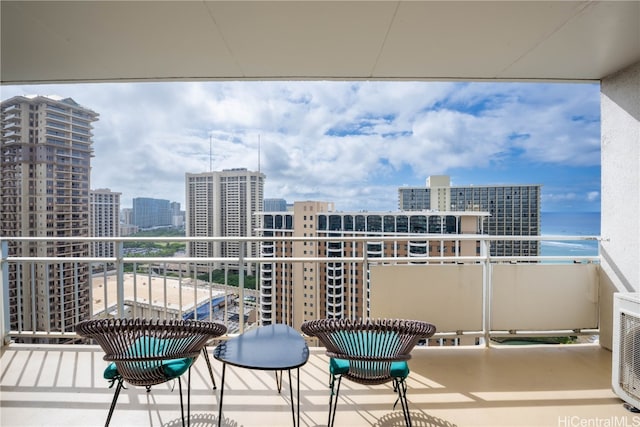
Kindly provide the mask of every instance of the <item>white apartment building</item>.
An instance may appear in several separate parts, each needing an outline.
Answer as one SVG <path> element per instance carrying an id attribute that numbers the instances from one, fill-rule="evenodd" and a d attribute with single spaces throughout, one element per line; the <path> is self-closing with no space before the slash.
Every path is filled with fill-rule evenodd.
<path id="1" fill-rule="evenodd" d="M 483 234 L 492 235 L 534 236 L 540 235 L 541 191 L 542 186 L 538 184 L 474 185 L 461 186 L 451 185 L 449 176 L 445 175 L 428 176 L 425 187 L 399 187 L 398 192 L 398 208 L 403 211 L 412 211 L 423 210 L 442 211 L 487 212 L 491 214 L 483 218 Z M 492 256 L 538 256 L 540 252 L 540 242 L 521 240 L 491 242 L 490 252 Z"/>
<path id="2" fill-rule="evenodd" d="M 98 117 L 97 113 L 78 104 L 71 98 L 36 96 L 17 96 L 3 101 L 0 105 L 2 124 L 0 164 L 0 223 L 3 234 L 11 236 L 58 237 L 90 237 L 89 209 L 90 161 L 92 154 L 92 124 Z M 48 328 L 53 331 L 72 331 L 76 322 L 87 317 L 90 311 L 89 269 L 87 263 L 70 263 L 50 264 L 38 264 L 35 269 L 21 269 L 19 265 L 12 265 L 9 278 L 10 322 L 12 328 L 21 318 L 22 326 Z M 56 256 L 89 257 L 89 244 L 67 241 L 17 242 L 9 248 L 10 255 L 52 257 Z M 29 302 L 33 297 L 37 303 L 34 308 Z"/>
<path id="3" fill-rule="evenodd" d="M 305 321 L 320 318 L 356 318 L 369 316 L 369 271 L 362 262 L 342 262 L 342 258 L 367 256 L 369 265 L 375 264 L 375 258 L 386 257 L 439 257 L 437 263 L 449 263 L 446 257 L 459 256 L 477 256 L 481 248 L 476 241 L 456 241 L 455 234 L 481 234 L 483 221 L 489 214 L 485 212 L 446 211 L 350 212 L 336 212 L 333 203 L 317 201 L 295 202 L 293 211 L 271 212 L 260 212 L 261 223 L 260 234 L 265 237 L 331 237 L 332 239 L 315 242 L 299 241 L 266 241 L 262 243 L 262 257 L 282 257 L 289 254 L 294 258 L 309 258 L 309 262 L 276 262 L 263 264 L 260 273 L 260 303 L 262 324 L 285 323 L 298 327 Z M 427 241 L 410 238 L 426 234 L 451 235 L 451 239 Z M 337 262 L 317 262 L 316 257 L 335 257 Z M 348 241 L 355 237 L 370 237 L 366 242 Z M 393 240 L 381 240 L 384 236 L 398 238 Z"/>
<path id="4" fill-rule="evenodd" d="M 210 172 L 186 174 L 186 224 L 185 228 L 187 237 L 237 237 L 254 236 L 260 219 L 253 214 L 263 210 L 264 187 L 265 175 L 260 172 L 249 171 L 244 168 Z M 239 257 L 241 248 L 238 242 L 196 242 L 187 243 L 188 257 Z M 256 243 L 244 248 L 244 256 L 257 256 L 259 248 Z M 219 263 L 215 263 L 213 268 L 223 268 Z M 236 263 L 233 267 L 238 268 Z"/>
<path id="5" fill-rule="evenodd" d="M 121 211 L 121 222 L 124 224 L 133 224 L 133 209 L 131 208 L 122 208 Z"/>
<path id="6" fill-rule="evenodd" d="M 109 189 L 90 190 L 90 237 L 116 237 L 120 236 L 120 203 L 121 193 L 117 192 L 113 192 Z M 115 257 L 115 242 L 92 242 L 90 248 L 90 256 L 95 257 Z"/>

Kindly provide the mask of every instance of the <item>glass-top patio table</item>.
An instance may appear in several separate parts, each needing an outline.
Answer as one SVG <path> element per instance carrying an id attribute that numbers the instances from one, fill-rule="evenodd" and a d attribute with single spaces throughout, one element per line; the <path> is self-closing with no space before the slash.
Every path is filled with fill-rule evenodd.
<path id="1" fill-rule="evenodd" d="M 272 370 L 276 372 L 276 380 L 278 391 L 281 392 L 282 380 L 282 371 L 288 371 L 293 421 L 293 426 L 299 425 L 300 413 L 300 387 L 299 368 L 307 362 L 309 357 L 309 349 L 304 339 L 295 329 L 283 324 L 274 324 L 251 330 L 218 345 L 213 352 L 215 359 L 223 362 L 222 379 L 220 394 L 218 421 L 218 426 L 221 426 L 225 373 L 227 364 L 249 369 L 266 370 Z M 291 374 L 291 369 L 297 369 L 297 423 L 295 414 Z M 280 370 L 280 377 L 277 376 Z"/>

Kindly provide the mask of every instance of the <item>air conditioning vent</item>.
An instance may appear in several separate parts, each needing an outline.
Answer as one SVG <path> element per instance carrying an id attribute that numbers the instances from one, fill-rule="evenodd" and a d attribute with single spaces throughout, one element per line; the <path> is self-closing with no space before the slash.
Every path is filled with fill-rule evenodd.
<path id="1" fill-rule="evenodd" d="M 640 401 L 640 318 L 623 312 L 619 314 L 621 315 L 620 341 L 620 351 L 621 355 L 620 362 L 620 384 L 623 390 L 636 399 Z"/>
<path id="2" fill-rule="evenodd" d="M 625 401 L 636 408 L 640 408 L 640 293 L 615 293 L 614 298 L 614 315 L 612 384 L 614 392 Z"/>

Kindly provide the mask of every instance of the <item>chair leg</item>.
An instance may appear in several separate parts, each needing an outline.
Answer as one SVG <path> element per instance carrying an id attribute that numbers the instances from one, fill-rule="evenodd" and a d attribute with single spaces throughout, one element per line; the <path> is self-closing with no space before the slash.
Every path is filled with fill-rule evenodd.
<path id="1" fill-rule="evenodd" d="M 180 398 L 181 413 L 182 419 L 182 426 L 185 427 L 185 423 L 184 410 L 183 401 L 182 390 L 181 379 L 179 376 L 178 379 L 179 386 Z"/>
<path id="2" fill-rule="evenodd" d="M 221 425 L 222 415 L 222 409 L 223 397 L 225 380 L 226 364 L 227 363 L 223 363 L 222 372 L 220 399 L 219 403 L 218 420 L 218 427 L 222 426 Z"/>
<path id="3" fill-rule="evenodd" d="M 328 427 L 333 427 L 337 408 L 338 398 L 340 388 L 341 380 L 341 375 L 337 377 L 337 386 L 335 389 L 335 401 L 334 398 L 334 386 L 336 377 L 332 375 L 330 386 L 331 390 L 329 406 L 329 410 Z"/>
<path id="4" fill-rule="evenodd" d="M 403 413 L 407 427 L 412 427 L 407 397 L 406 396 L 407 390 L 407 386 L 404 378 L 400 379 L 394 378 L 394 391 L 397 391 L 398 395 L 398 399 L 402 406 Z"/>
<path id="5" fill-rule="evenodd" d="M 105 424 L 105 427 L 108 427 L 114 410 L 116 405 L 117 400 L 121 390 L 123 387 L 123 380 L 121 377 L 117 379 L 117 384 L 113 399 L 110 408 Z"/>
<path id="6" fill-rule="evenodd" d="M 191 374 L 191 366 L 188 371 L 188 388 L 187 407 L 187 426 L 190 426 L 190 394 Z"/>
<path id="7" fill-rule="evenodd" d="M 202 350 L 203 355 L 206 362 L 207 366 L 212 382 L 213 386 L 213 390 L 216 390 L 217 388 L 215 380 L 214 375 L 209 356 L 207 350 L 206 345 Z"/>

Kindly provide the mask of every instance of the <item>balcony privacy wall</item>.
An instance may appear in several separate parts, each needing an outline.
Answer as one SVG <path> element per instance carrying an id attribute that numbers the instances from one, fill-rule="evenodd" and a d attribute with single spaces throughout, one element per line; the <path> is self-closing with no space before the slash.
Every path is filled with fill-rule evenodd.
<path id="1" fill-rule="evenodd" d="M 380 265 L 371 267 L 371 286 L 370 299 L 371 317 L 392 317 L 409 318 L 428 321 L 437 325 L 439 333 L 446 332 L 457 333 L 480 332 L 485 329 L 493 331 L 565 331 L 597 329 L 598 325 L 598 306 L 599 266 L 592 264 L 561 265 L 539 264 L 531 265 L 500 264 L 490 267 L 492 271 L 488 272 L 480 265 Z M 484 274 L 491 274 L 490 289 L 483 286 Z"/>

